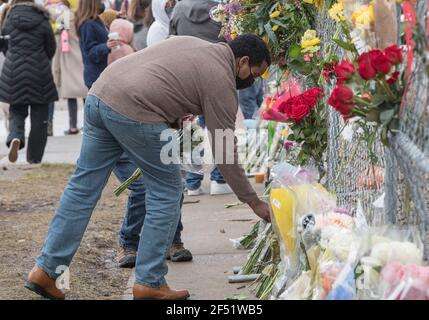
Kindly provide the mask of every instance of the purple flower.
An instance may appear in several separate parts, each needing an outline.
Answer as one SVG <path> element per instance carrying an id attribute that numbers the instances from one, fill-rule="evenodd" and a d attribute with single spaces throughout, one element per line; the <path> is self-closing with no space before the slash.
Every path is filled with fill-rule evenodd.
<path id="1" fill-rule="evenodd" d="M 231 2 L 225 6 L 225 10 L 231 15 L 236 15 L 242 12 L 242 8 L 240 3 L 238 2 Z"/>
<path id="2" fill-rule="evenodd" d="M 284 147 L 286 151 L 288 151 L 293 148 L 294 144 L 292 141 L 287 141 L 284 143 Z"/>
<path id="3" fill-rule="evenodd" d="M 227 41 L 231 41 L 232 39 L 230 35 L 230 32 L 229 31 L 225 31 L 224 34 L 224 39 Z"/>

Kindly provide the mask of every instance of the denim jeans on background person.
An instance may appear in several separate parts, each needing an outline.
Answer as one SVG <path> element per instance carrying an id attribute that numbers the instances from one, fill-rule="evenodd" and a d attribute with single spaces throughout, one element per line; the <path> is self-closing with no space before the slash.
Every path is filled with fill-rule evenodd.
<path id="1" fill-rule="evenodd" d="M 71 98 L 67 99 L 69 118 L 69 128 L 72 129 L 77 129 L 77 122 L 78 106 L 78 102 L 76 98 Z"/>
<path id="2" fill-rule="evenodd" d="M 200 188 L 203 180 L 204 179 L 204 175 L 199 174 L 191 172 L 187 172 L 186 180 L 185 184 L 185 188 L 192 191 L 196 190 Z M 226 182 L 224 178 L 217 167 L 215 167 L 211 173 L 211 181 L 215 181 L 219 184 L 225 184 Z M 198 125 L 204 129 L 206 126 L 205 121 L 205 117 L 203 116 L 199 116 L 198 119 Z M 203 152 L 202 154 L 202 158 L 204 156 Z"/>
<path id="3" fill-rule="evenodd" d="M 54 112 L 55 106 L 55 102 L 50 102 L 48 105 L 48 121 L 52 122 L 54 118 Z"/>
<path id="4" fill-rule="evenodd" d="M 259 109 L 263 102 L 263 80 L 257 79 L 251 87 L 238 91 L 240 108 L 243 114 L 245 120 L 252 119 L 256 111 Z"/>
<path id="5" fill-rule="evenodd" d="M 42 160 L 47 142 L 48 104 L 32 104 L 30 105 L 10 105 L 9 110 L 9 133 L 6 142 L 7 147 L 9 147 L 12 140 L 16 138 L 20 140 L 20 149 L 24 148 L 26 143 L 25 138 L 25 122 L 29 112 L 29 108 L 31 108 L 30 116 L 31 122 L 31 127 L 28 139 L 27 154 L 27 162 L 32 163 L 40 163 Z"/>
<path id="6" fill-rule="evenodd" d="M 146 214 L 146 205 L 145 201 L 146 193 L 146 188 L 144 182 L 144 177 L 141 178 L 129 186 L 130 193 L 129 194 L 125 217 L 122 226 L 119 237 L 119 244 L 128 249 L 132 249 L 137 251 L 140 239 L 140 235 Z M 126 153 L 124 153 L 114 168 L 114 173 L 120 182 L 123 183 L 136 171 L 137 167 L 130 159 Z M 181 233 L 183 230 L 183 226 L 180 219 L 179 224 L 174 236 L 173 243 L 176 244 L 182 244 L 181 237 Z M 180 206 L 182 207 L 183 201 L 183 195 Z"/>
<path id="7" fill-rule="evenodd" d="M 120 115 L 96 97 L 88 96 L 85 107 L 84 130 L 80 156 L 75 170 L 62 196 L 58 207 L 49 228 L 48 234 L 40 256 L 36 259 L 36 264 L 55 279 L 60 275 L 57 269 L 69 266 L 80 244 L 94 209 L 111 174 L 122 154 L 126 152 L 134 163 L 142 169 L 146 188 L 146 216 L 137 254 L 136 269 L 136 283 L 156 288 L 166 284 L 165 277 L 168 271 L 166 258 L 172 243 L 180 218 L 180 203 L 183 195 L 180 168 L 178 164 L 163 164 L 160 158 L 161 149 L 170 141 L 160 141 L 162 131 L 170 128 L 168 124 L 143 124 Z"/>

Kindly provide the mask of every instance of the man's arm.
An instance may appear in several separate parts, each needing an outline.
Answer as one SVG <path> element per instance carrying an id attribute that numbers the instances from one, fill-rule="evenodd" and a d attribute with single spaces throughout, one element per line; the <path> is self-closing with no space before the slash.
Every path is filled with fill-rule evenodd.
<path id="1" fill-rule="evenodd" d="M 234 134 L 236 118 L 238 110 L 238 101 L 235 89 L 232 85 L 223 85 L 218 82 L 211 87 L 212 90 L 211 94 L 206 95 L 203 106 L 203 110 L 206 120 L 207 127 L 211 137 L 211 145 L 215 160 L 223 160 L 217 166 L 227 182 L 241 202 L 248 204 L 258 216 L 268 221 L 270 220 L 270 214 L 268 205 L 261 201 L 249 181 L 243 168 L 239 163 L 237 148 L 237 142 Z M 232 145 L 232 149 L 227 147 Z"/>

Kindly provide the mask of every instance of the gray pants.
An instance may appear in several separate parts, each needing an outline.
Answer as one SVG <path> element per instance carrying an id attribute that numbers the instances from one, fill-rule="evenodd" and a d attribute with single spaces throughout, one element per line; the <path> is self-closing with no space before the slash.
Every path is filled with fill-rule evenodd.
<path id="1" fill-rule="evenodd" d="M 78 102 L 76 98 L 71 98 L 67 99 L 69 118 L 69 129 L 76 129 L 77 127 L 77 120 L 78 106 Z M 52 122 L 54 117 L 54 114 L 55 102 L 53 102 L 49 104 L 49 113 L 48 120 Z"/>
<path id="2" fill-rule="evenodd" d="M 31 128 L 28 140 L 27 155 L 27 162 L 32 163 L 40 163 L 43 157 L 43 156 L 47 141 L 48 104 L 30 104 L 31 111 L 30 115 L 31 119 Z M 25 148 L 25 121 L 29 112 L 29 105 L 11 105 L 9 112 L 9 121 L 10 131 L 6 143 L 8 147 L 9 147 L 12 140 L 16 138 L 21 141 L 20 149 Z"/>

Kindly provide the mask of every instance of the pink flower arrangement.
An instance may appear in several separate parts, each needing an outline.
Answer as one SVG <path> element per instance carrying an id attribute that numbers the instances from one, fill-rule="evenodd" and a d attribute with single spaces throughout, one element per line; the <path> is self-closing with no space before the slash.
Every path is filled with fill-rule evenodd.
<path id="1" fill-rule="evenodd" d="M 413 264 L 409 264 L 405 265 L 398 262 L 393 262 L 386 265 L 383 269 L 381 274 L 381 278 L 385 285 L 387 286 L 386 297 L 391 296 L 400 285 L 404 285 L 404 288 L 397 293 L 394 298 L 398 300 L 429 300 L 429 266 L 420 266 Z M 409 281 L 410 285 L 403 284 Z"/>

